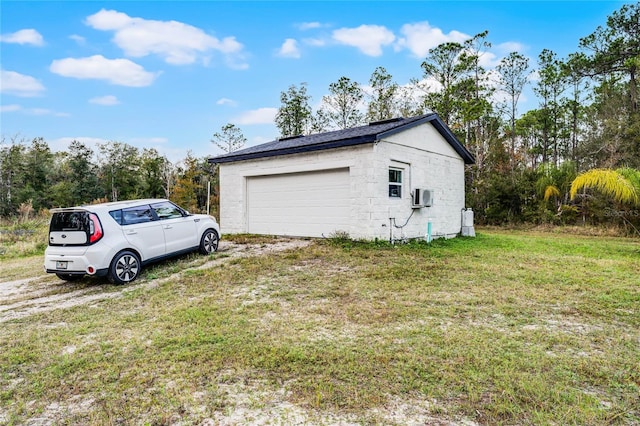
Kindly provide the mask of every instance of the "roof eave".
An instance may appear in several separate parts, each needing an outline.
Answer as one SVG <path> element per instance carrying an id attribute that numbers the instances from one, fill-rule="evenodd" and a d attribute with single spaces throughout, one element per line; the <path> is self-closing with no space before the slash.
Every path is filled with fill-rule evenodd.
<path id="1" fill-rule="evenodd" d="M 324 150 L 376 142 L 390 136 L 404 131 L 408 129 L 428 122 L 432 124 L 439 133 L 440 133 L 466 164 L 474 164 L 475 160 L 472 154 L 460 143 L 456 137 L 435 112 L 418 119 L 398 126 L 384 132 L 368 134 L 362 136 L 301 146 L 295 146 L 279 149 L 261 151 L 245 153 L 231 153 L 223 155 L 217 157 L 209 158 L 208 162 L 212 164 L 218 164 L 249 160 Z"/>
<path id="2" fill-rule="evenodd" d="M 257 159 L 284 155 L 288 155 L 309 152 L 352 146 L 375 142 L 375 135 L 367 135 L 359 137 L 329 142 L 324 142 L 312 145 L 296 147 L 291 147 L 277 150 L 265 151 L 234 155 L 230 155 L 210 158 L 208 162 L 212 164 L 218 164 Z"/>

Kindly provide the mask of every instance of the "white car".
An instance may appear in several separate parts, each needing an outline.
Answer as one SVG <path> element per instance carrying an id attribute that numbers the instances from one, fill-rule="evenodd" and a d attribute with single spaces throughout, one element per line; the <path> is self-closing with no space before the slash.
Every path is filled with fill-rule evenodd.
<path id="1" fill-rule="evenodd" d="M 142 199 L 66 208 L 51 209 L 52 217 L 50 222 L 48 247 L 45 251 L 44 268 L 47 273 L 55 273 L 59 278 L 69 281 L 81 278 L 85 275 L 106 276 L 112 283 L 123 284 L 135 280 L 139 275 L 143 265 L 166 258 L 198 250 L 204 255 L 217 251 L 220 235 L 219 226 L 214 217 L 202 214 L 191 214 L 168 200 L 164 199 Z"/>

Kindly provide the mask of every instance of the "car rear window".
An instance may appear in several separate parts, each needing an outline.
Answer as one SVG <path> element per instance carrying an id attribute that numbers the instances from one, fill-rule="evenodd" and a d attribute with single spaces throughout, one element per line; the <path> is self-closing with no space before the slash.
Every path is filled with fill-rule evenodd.
<path id="1" fill-rule="evenodd" d="M 83 211 L 81 212 L 59 212 L 53 214 L 50 224 L 50 231 L 58 232 L 59 231 L 79 231 L 90 232 L 90 223 L 89 212 Z"/>

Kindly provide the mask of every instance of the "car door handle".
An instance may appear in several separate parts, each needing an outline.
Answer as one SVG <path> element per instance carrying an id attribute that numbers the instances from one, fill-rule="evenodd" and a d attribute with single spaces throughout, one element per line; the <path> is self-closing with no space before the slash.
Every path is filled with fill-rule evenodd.
<path id="1" fill-rule="evenodd" d="M 172 229 L 172 226 L 170 225 L 166 225 L 165 224 L 164 229 Z"/>
<path id="2" fill-rule="evenodd" d="M 133 230 L 129 231 L 128 230 L 127 235 L 134 235 L 139 234 L 135 231 L 131 231 Z"/>

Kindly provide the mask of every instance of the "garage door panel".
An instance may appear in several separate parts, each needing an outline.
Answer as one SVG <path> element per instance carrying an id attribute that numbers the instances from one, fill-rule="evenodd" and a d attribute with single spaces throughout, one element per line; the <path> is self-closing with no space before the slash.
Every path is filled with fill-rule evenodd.
<path id="1" fill-rule="evenodd" d="M 349 171 L 347 168 L 305 173 L 297 173 L 247 178 L 247 201 L 248 233 L 301 236 L 326 236 L 337 230 L 348 231 L 350 214 L 350 194 Z"/>
<path id="2" fill-rule="evenodd" d="M 306 220 L 313 218 L 315 219 L 325 217 L 333 217 L 342 219 L 349 214 L 349 210 L 344 208 L 322 209 L 318 208 L 318 211 L 312 211 L 308 208 L 298 207 L 288 207 L 290 208 L 263 209 L 256 213 L 257 215 L 252 219 L 258 219 L 261 217 L 268 218 L 273 221 L 291 222 L 292 221 L 297 222 L 294 217 L 302 217 Z"/>
<path id="3" fill-rule="evenodd" d="M 284 201 L 287 198 L 291 198 L 291 202 L 297 201 L 298 203 L 307 202 L 314 202 L 323 201 L 327 203 L 334 203 L 334 200 L 344 201 L 348 199 L 349 195 L 344 193 L 344 188 L 337 187 L 335 188 L 314 189 L 310 186 L 308 189 L 300 190 L 274 190 L 271 188 L 263 188 L 260 193 L 253 192 L 252 195 L 251 201 L 265 201 L 275 199 Z M 320 199 L 320 195 L 331 198 Z"/>

